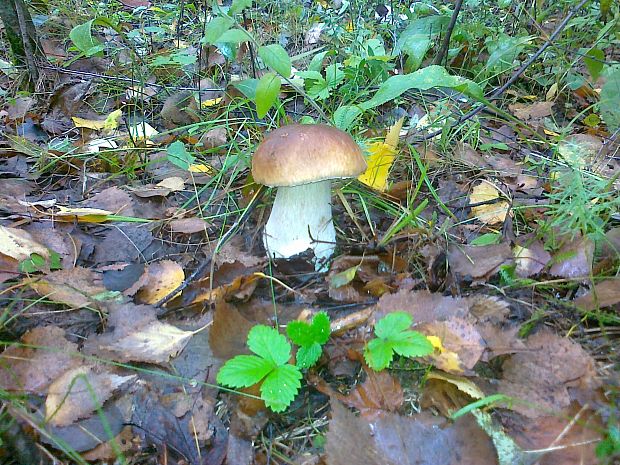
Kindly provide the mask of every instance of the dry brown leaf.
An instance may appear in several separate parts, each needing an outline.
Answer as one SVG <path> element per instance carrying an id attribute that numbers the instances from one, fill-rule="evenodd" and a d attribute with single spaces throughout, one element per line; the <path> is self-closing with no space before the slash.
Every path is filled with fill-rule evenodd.
<path id="1" fill-rule="evenodd" d="M 169 260 L 163 260 L 158 262 L 148 265 L 146 269 L 146 282 L 139 290 L 136 295 L 136 299 L 137 303 L 155 304 L 165 297 L 183 283 L 185 276 L 183 268 L 176 262 Z"/>
<path id="2" fill-rule="evenodd" d="M 97 306 L 97 296 L 102 294 L 107 291 L 102 283 L 102 279 L 100 274 L 88 269 L 79 267 L 69 269 L 54 271 L 39 279 L 30 281 L 30 286 L 40 295 L 45 297 L 50 300 L 67 305 L 73 308 L 80 308 L 88 306 Z"/>
<path id="3" fill-rule="evenodd" d="M 477 425 L 471 416 L 460 417 L 453 425 L 428 413 L 424 413 L 409 417 L 389 413 L 385 413 L 370 422 L 366 419 L 349 412 L 339 401 L 331 400 L 332 418 L 329 427 L 325 449 L 327 454 L 327 465 L 401 465 L 405 464 L 428 465 L 497 465 L 497 460 L 495 450 L 490 439 Z"/>
<path id="4" fill-rule="evenodd" d="M 503 379 L 499 382 L 498 391 L 519 400 L 512 404 L 512 409 L 531 418 L 535 418 L 561 410 L 572 402 L 568 387 L 592 394 L 593 389 L 599 384 L 596 375 L 594 360 L 576 343 L 566 338 L 562 338 L 549 331 L 541 331 L 525 340 L 526 349 L 511 356 L 503 365 Z"/>
<path id="5" fill-rule="evenodd" d="M 544 249 L 544 245 L 540 240 L 536 240 L 530 243 L 528 240 L 521 240 L 520 244 L 516 244 L 513 248 L 513 253 L 516 265 L 515 271 L 518 276 L 526 278 L 540 273 L 551 260 L 551 255 Z"/>
<path id="6" fill-rule="evenodd" d="M 448 257 L 448 261 L 451 271 L 462 276 L 470 276 L 473 278 L 482 278 L 494 274 L 502 264 L 512 263 L 512 251 L 508 243 L 481 246 L 463 245 L 452 244 L 449 248 Z"/>
<path id="7" fill-rule="evenodd" d="M 52 381 L 64 372 L 73 368 L 81 363 L 81 357 L 77 356 L 78 345 L 66 340 L 64 330 L 54 326 L 47 326 L 34 329 L 26 333 L 21 339 L 21 343 L 31 347 L 9 346 L 0 356 L 0 387 L 8 391 L 27 392 L 38 394 L 44 394 Z"/>
<path id="8" fill-rule="evenodd" d="M 208 225 L 209 224 L 202 219 L 202 218 L 194 217 L 188 218 L 177 219 L 170 221 L 169 225 L 171 232 L 176 233 L 188 234 L 192 234 L 205 231 Z"/>
<path id="9" fill-rule="evenodd" d="M 55 380 L 49 387 L 45 404 L 46 420 L 56 426 L 66 426 L 77 420 L 88 416 L 101 406 L 117 391 L 135 379 L 137 375 L 121 376 L 106 369 L 92 365 L 86 365 L 69 370 Z"/>
<path id="10" fill-rule="evenodd" d="M 549 101 L 544 101 L 540 102 L 536 102 L 532 104 L 523 104 L 517 103 L 509 106 L 509 108 L 517 118 L 527 122 L 528 120 L 537 121 L 552 114 L 552 108 L 555 102 Z"/>
<path id="11" fill-rule="evenodd" d="M 469 312 L 469 304 L 466 299 L 456 298 L 426 291 L 413 291 L 401 290 L 393 294 L 387 294 L 381 297 L 378 302 L 375 309 L 374 320 L 377 321 L 389 313 L 397 311 L 404 311 L 411 314 L 415 324 L 429 323 L 438 320 L 445 320 L 452 317 L 465 317 Z"/>
<path id="12" fill-rule="evenodd" d="M 470 200 L 470 206 L 484 202 L 490 202 L 485 204 L 471 207 L 472 215 L 476 217 L 482 223 L 494 225 L 504 222 L 508 213 L 510 205 L 506 200 L 494 201 L 500 198 L 501 192 L 492 184 L 483 180 L 481 183 L 473 187 L 472 191 L 469 196 Z"/>
<path id="13" fill-rule="evenodd" d="M 185 346 L 193 334 L 191 331 L 184 331 L 166 323 L 157 320 L 155 311 L 151 306 L 128 304 L 110 306 L 109 328 L 113 328 L 112 332 L 88 338 L 84 347 L 84 351 L 89 354 L 107 358 L 120 362 L 140 362 L 160 364 L 165 363 L 178 354 Z"/>
<path id="14" fill-rule="evenodd" d="M 370 419 L 375 417 L 386 411 L 391 412 L 397 411 L 401 406 L 404 400 L 404 395 L 400 384 L 397 379 L 386 371 L 377 372 L 373 370 L 366 368 L 366 378 L 362 384 L 359 384 L 346 396 L 339 397 L 346 405 L 357 408 L 362 416 Z"/>
<path id="15" fill-rule="evenodd" d="M 438 368 L 450 373 L 463 373 L 471 370 L 480 359 L 485 349 L 485 343 L 480 334 L 474 325 L 462 318 L 453 317 L 447 320 L 425 323 L 420 326 L 420 331 L 427 336 L 433 336 L 438 338 L 441 342 L 441 346 L 438 351 L 428 357 L 433 363 Z"/>
<path id="16" fill-rule="evenodd" d="M 598 308 L 602 308 L 614 305 L 620 302 L 620 282 L 616 279 L 610 279 L 597 283 L 590 292 L 575 299 L 575 304 L 580 307 L 586 310 L 593 310 Z"/>
<path id="17" fill-rule="evenodd" d="M 247 334 L 254 324 L 239 313 L 235 306 L 222 301 L 217 301 L 215 309 L 215 313 L 213 319 L 213 323 L 209 333 L 209 342 L 214 355 L 225 361 L 237 355 L 250 353 L 246 345 Z"/>
<path id="18" fill-rule="evenodd" d="M 575 237 L 573 240 L 569 241 L 557 252 L 553 256 L 554 263 L 549 271 L 552 275 L 564 278 L 582 278 L 586 279 L 591 273 L 594 251 L 594 243 L 587 237 Z"/>

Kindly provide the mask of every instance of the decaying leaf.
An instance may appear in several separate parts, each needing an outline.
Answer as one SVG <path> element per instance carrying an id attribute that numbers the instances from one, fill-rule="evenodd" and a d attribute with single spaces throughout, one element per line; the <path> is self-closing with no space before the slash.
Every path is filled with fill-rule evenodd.
<path id="1" fill-rule="evenodd" d="M 516 268 L 515 271 L 518 276 L 526 278 L 537 274 L 542 271 L 551 259 L 551 255 L 545 250 L 542 241 L 536 240 L 530 243 L 526 241 L 522 241 L 522 245 L 516 244 L 513 248 L 514 259 L 516 264 Z"/>
<path id="2" fill-rule="evenodd" d="M 0 356 L 0 387 L 6 391 L 29 392 L 37 394 L 44 394 L 51 382 L 64 372 L 73 368 L 81 363 L 81 358 L 77 354 L 78 345 L 68 341 L 65 337 L 65 331 L 55 326 L 47 326 L 34 329 L 26 333 L 21 340 L 23 347 L 16 345 L 8 347 Z"/>
<path id="3" fill-rule="evenodd" d="M 616 279 L 612 278 L 596 284 L 591 291 L 575 300 L 576 305 L 587 310 L 593 310 L 598 308 L 602 308 L 614 305 L 620 302 L 620 282 Z"/>
<path id="4" fill-rule="evenodd" d="M 135 379 L 136 375 L 121 376 L 105 368 L 92 365 L 86 365 L 69 370 L 55 380 L 49 387 L 45 404 L 46 420 L 56 426 L 66 426 L 77 420 L 88 416 L 103 405 L 115 392 L 131 381 Z"/>
<path id="5" fill-rule="evenodd" d="M 378 372 L 365 367 L 366 378 L 362 384 L 358 384 L 347 396 L 339 396 L 339 399 L 347 405 L 358 409 L 361 415 L 367 418 L 373 418 L 381 414 L 381 412 L 394 412 L 398 410 L 404 401 L 404 396 L 402 388 L 398 380 L 385 370 Z"/>
<path id="6" fill-rule="evenodd" d="M 160 364 L 165 363 L 178 354 L 185 346 L 193 334 L 191 331 L 183 331 L 171 325 L 157 320 L 155 311 L 152 307 L 143 305 L 128 304 L 111 306 L 109 321 L 109 326 L 113 331 L 97 336 L 92 336 L 85 342 L 84 351 L 90 354 L 108 358 L 120 362 L 140 362 Z"/>
<path id="7" fill-rule="evenodd" d="M 22 261 L 30 258 L 31 254 L 37 254 L 45 258 L 49 258 L 49 250 L 34 239 L 31 234 L 21 229 L 5 227 L 0 225 L 0 253 L 17 261 Z"/>
<path id="8" fill-rule="evenodd" d="M 420 331 L 429 336 L 437 337 L 441 341 L 441 345 L 436 352 L 428 357 L 438 368 L 451 373 L 460 373 L 471 370 L 480 359 L 485 349 L 485 343 L 475 326 L 471 323 L 461 318 L 452 317 L 449 320 L 426 323 L 420 326 Z"/>
<path id="9" fill-rule="evenodd" d="M 594 251 L 594 244 L 592 240 L 587 237 L 575 237 L 573 240 L 569 241 L 557 252 L 553 256 L 554 263 L 550 269 L 550 273 L 555 276 L 566 278 L 575 278 L 580 277 L 586 279 L 590 274 L 592 266 Z"/>
<path id="10" fill-rule="evenodd" d="M 511 263 L 512 261 L 512 251 L 508 243 L 481 246 L 461 245 L 454 244 L 450 245 L 448 255 L 448 262 L 451 270 L 463 276 L 470 276 L 473 278 L 482 278 L 495 273 L 501 265 Z"/>

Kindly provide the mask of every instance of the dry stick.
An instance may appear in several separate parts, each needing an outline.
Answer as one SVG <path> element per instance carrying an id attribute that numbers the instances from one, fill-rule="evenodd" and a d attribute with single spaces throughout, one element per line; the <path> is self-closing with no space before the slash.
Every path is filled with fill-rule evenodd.
<path id="1" fill-rule="evenodd" d="M 209 267 L 213 257 L 229 239 L 233 236 L 236 231 L 245 221 L 256 206 L 263 194 L 265 190 L 264 186 L 260 186 L 250 201 L 244 212 L 222 237 L 219 240 L 216 245 L 212 256 L 205 260 L 193 271 L 191 275 L 187 278 L 176 288 L 155 304 L 155 307 L 160 307 L 168 302 L 179 293 L 189 286 L 191 282 L 204 273 Z"/>
<path id="2" fill-rule="evenodd" d="M 501 95 L 515 82 L 519 79 L 519 78 L 531 64 L 539 58 L 542 54 L 553 42 L 566 26 L 570 20 L 589 0 L 581 0 L 579 4 L 570 10 L 568 14 L 556 28 L 543 45 L 516 71 L 506 83 L 489 95 L 488 99 L 495 99 Z M 488 105 L 481 103 L 480 105 L 458 119 L 451 127 L 453 128 L 472 118 L 483 110 Z M 439 130 L 425 135 L 415 142 L 421 142 L 432 139 L 441 134 L 444 130 Z"/>
<path id="3" fill-rule="evenodd" d="M 463 0 L 456 0 L 455 8 L 452 15 L 443 40 L 442 44 L 438 53 L 433 62 L 433 64 L 438 65 L 443 61 L 446 56 L 448 52 L 450 42 L 452 33 L 454 29 L 456 22 L 462 6 Z"/>
<path id="4" fill-rule="evenodd" d="M 24 11 L 25 5 L 23 2 L 18 1 L 14 1 L 15 10 L 17 15 L 20 34 L 25 52 L 25 58 L 29 74 L 32 81 L 32 87 L 34 88 L 37 84 L 39 76 L 38 69 L 35 62 L 35 51 L 32 46 L 33 42 L 36 42 L 36 37 L 32 38 L 29 33 L 34 27 L 26 21 L 26 12 Z"/>

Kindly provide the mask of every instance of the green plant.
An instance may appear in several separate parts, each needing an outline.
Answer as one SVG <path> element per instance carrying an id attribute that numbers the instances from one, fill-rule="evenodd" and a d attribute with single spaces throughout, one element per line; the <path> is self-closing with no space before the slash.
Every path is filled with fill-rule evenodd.
<path id="1" fill-rule="evenodd" d="M 261 398 L 269 408 L 275 412 L 284 411 L 290 404 L 301 386 L 300 382 L 302 375 L 299 367 L 288 363 L 291 356 L 291 346 L 283 335 L 273 328 L 263 325 L 257 325 L 250 330 L 247 341 L 248 347 L 256 355 L 239 355 L 227 361 L 218 372 L 217 379 L 218 383 L 235 388 L 246 388 L 262 382 L 260 388 Z"/>
<path id="2" fill-rule="evenodd" d="M 601 464 L 608 464 L 615 463 L 613 459 L 620 457 L 620 428 L 617 423 L 615 425 L 613 417 L 610 421 L 605 437 L 601 442 L 599 442 L 596 448 L 596 454 L 599 459 Z"/>
<path id="3" fill-rule="evenodd" d="M 322 346 L 328 341 L 330 334 L 330 321 L 328 315 L 324 312 L 319 312 L 313 318 L 311 324 L 301 321 L 292 321 L 288 323 L 286 330 L 288 335 L 292 342 L 299 346 L 296 355 L 296 365 L 301 368 L 308 368 L 314 365 L 318 360 L 322 352 Z"/>
<path id="4" fill-rule="evenodd" d="M 395 353 L 402 356 L 409 357 L 419 357 L 431 354 L 434 350 L 432 344 L 423 334 L 409 329 L 413 322 L 413 318 L 408 313 L 402 312 L 392 312 L 375 323 L 375 332 L 376 338 L 371 340 L 367 345 L 364 352 L 365 359 L 368 364 L 373 370 L 378 371 L 387 368 L 393 359 Z"/>

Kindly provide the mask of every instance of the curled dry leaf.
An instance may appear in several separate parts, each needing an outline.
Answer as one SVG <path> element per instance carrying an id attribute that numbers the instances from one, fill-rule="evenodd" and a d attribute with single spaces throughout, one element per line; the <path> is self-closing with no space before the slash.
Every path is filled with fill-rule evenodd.
<path id="1" fill-rule="evenodd" d="M 471 207 L 472 213 L 482 223 L 494 225 L 504 222 L 509 211 L 510 205 L 506 200 L 495 200 L 500 198 L 500 192 L 493 184 L 483 181 L 474 187 L 470 195 L 470 205 L 476 205 Z M 481 203 L 485 204 L 477 205 Z"/>
<path id="2" fill-rule="evenodd" d="M 136 295 L 136 301 L 140 303 L 153 304 L 158 302 L 183 283 L 185 276 L 183 268 L 177 263 L 170 260 L 164 260 L 148 265 L 146 271 L 146 282 L 138 291 Z"/>
<path id="3" fill-rule="evenodd" d="M 88 338 L 85 344 L 84 351 L 89 354 L 107 358 L 120 362 L 140 362 L 160 364 L 165 363 L 178 354 L 185 346 L 193 334 L 191 331 L 183 331 L 171 325 L 157 320 L 154 308 L 144 305 L 127 304 L 111 306 L 109 321 L 109 327 L 113 328 L 112 332 Z"/>
<path id="4" fill-rule="evenodd" d="M 58 378 L 49 386 L 48 395 L 45 402 L 46 420 L 56 426 L 66 426 L 77 420 L 88 416 L 101 406 L 118 390 L 135 379 L 137 375 L 120 376 L 107 369 L 90 365 L 73 368 L 66 372 Z"/>
<path id="5" fill-rule="evenodd" d="M 20 342 L 28 347 L 16 345 L 8 347 L 0 356 L 0 387 L 6 391 L 29 392 L 37 394 L 45 393 L 50 383 L 64 372 L 73 368 L 81 363 L 81 359 L 77 354 L 77 345 L 65 339 L 65 330 L 54 326 L 47 326 L 34 329 L 24 334 Z"/>

